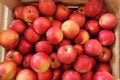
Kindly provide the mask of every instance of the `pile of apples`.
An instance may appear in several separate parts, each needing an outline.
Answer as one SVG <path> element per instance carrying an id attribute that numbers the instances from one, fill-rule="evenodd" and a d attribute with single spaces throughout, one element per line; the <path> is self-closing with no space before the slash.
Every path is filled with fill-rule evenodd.
<path id="1" fill-rule="evenodd" d="M 14 14 L 14 19 L 8 27 L 8 29 L 1 32 L 0 33 L 0 45 L 6 49 L 5 58 L 4 56 L 4 61 L 0 63 L 0 80 L 113 80 L 112 72 L 110 67 L 109 62 L 112 57 L 112 52 L 110 48 L 110 46 L 114 44 L 115 39 L 115 35 L 113 31 L 113 30 L 116 26 L 118 22 L 117 17 L 113 14 L 107 11 L 104 6 L 103 4 L 103 0 L 88 0 L 87 4 L 80 5 L 76 5 L 79 7 L 77 8 L 70 8 L 64 4 L 60 3 L 56 3 L 52 0 L 41 0 L 37 3 L 32 3 L 24 5 L 20 5 L 16 6 L 13 12 Z"/>

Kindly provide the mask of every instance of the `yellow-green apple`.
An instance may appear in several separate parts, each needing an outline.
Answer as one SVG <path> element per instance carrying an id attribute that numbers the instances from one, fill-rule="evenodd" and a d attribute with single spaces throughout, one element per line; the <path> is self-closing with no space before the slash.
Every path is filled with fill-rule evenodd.
<path id="1" fill-rule="evenodd" d="M 72 20 L 67 20 L 64 22 L 63 23 L 61 27 L 61 31 L 62 30 L 65 37 L 69 39 L 72 39 L 79 33 L 80 29 L 79 25 L 77 24 L 78 23 Z"/>
<path id="2" fill-rule="evenodd" d="M 23 60 L 23 56 L 22 53 L 17 50 L 12 49 L 6 52 L 4 60 L 6 61 L 10 61 L 10 60 L 14 61 L 17 65 L 20 65 L 21 64 Z"/>
<path id="3" fill-rule="evenodd" d="M 109 62 L 112 57 L 112 51 L 107 47 L 103 47 L 102 50 L 102 52 L 98 55 L 95 57 L 98 61 L 103 62 Z"/>
<path id="4" fill-rule="evenodd" d="M 53 20 L 51 23 L 52 28 L 53 27 L 56 27 L 61 28 L 62 22 L 58 20 Z"/>
<path id="5" fill-rule="evenodd" d="M 73 64 L 73 68 L 78 72 L 83 73 L 89 72 L 92 68 L 92 63 L 90 57 L 84 54 L 80 54 L 82 55 L 78 55 L 77 59 L 75 60 Z"/>
<path id="6" fill-rule="evenodd" d="M 17 50 L 19 51 L 23 54 L 27 54 L 31 52 L 33 48 L 33 44 L 32 44 L 25 39 L 23 38 L 21 38 L 17 46 Z"/>
<path id="7" fill-rule="evenodd" d="M 85 15 L 85 5 L 80 5 L 79 7 L 78 5 L 77 12 L 83 15 Z"/>
<path id="8" fill-rule="evenodd" d="M 47 41 L 40 41 L 35 44 L 35 51 L 38 52 L 43 52 L 47 54 L 50 54 L 52 52 L 53 48 L 51 44 L 46 40 Z"/>
<path id="9" fill-rule="evenodd" d="M 51 80 L 53 75 L 53 73 L 51 69 L 48 69 L 47 71 L 43 73 L 39 72 L 37 73 L 38 79 L 39 80 Z"/>
<path id="10" fill-rule="evenodd" d="M 96 56 L 100 54 L 102 50 L 102 44 L 96 39 L 91 39 L 87 41 L 84 45 L 84 50 L 87 55 L 92 56 Z"/>
<path id="11" fill-rule="evenodd" d="M 94 19 L 89 19 L 91 20 L 87 20 L 84 26 L 84 27 L 91 35 L 95 35 L 96 34 L 100 31 L 100 27 L 98 21 Z"/>
<path id="12" fill-rule="evenodd" d="M 78 23 L 79 27 L 83 27 L 84 24 L 86 19 L 85 16 L 77 12 L 75 12 L 71 13 L 71 15 L 69 16 L 69 20 L 73 20 Z"/>
<path id="13" fill-rule="evenodd" d="M 93 75 L 94 75 L 93 71 L 90 71 L 86 73 L 82 73 L 81 76 L 81 80 L 93 80 Z"/>
<path id="14" fill-rule="evenodd" d="M 23 65 L 22 63 L 23 68 L 31 68 L 30 65 L 30 61 L 32 57 L 34 54 L 30 53 L 26 55 L 25 54 L 23 61 Z"/>
<path id="15" fill-rule="evenodd" d="M 49 28 L 51 27 L 51 23 L 47 18 L 42 16 L 43 17 L 40 17 L 35 20 L 34 19 L 33 25 L 33 29 L 39 34 L 44 34 L 48 29 Z"/>
<path id="16" fill-rule="evenodd" d="M 23 19 L 22 14 L 22 13 L 24 6 L 23 5 L 20 5 L 16 6 L 13 12 L 14 12 L 14 14 L 15 18 L 19 19 Z"/>
<path id="17" fill-rule="evenodd" d="M 20 19 L 16 19 L 14 20 L 13 20 L 9 26 L 9 28 L 15 30 L 18 34 L 22 35 L 20 34 L 23 34 L 27 27 L 25 23 L 21 20 Z"/>
<path id="18" fill-rule="evenodd" d="M 4 61 L 0 63 L 0 80 L 10 80 L 14 79 L 17 73 L 17 66 L 15 62 L 13 61 Z"/>
<path id="19" fill-rule="evenodd" d="M 70 9 L 66 6 L 62 4 L 61 4 L 57 5 L 57 7 L 55 13 L 55 17 L 57 20 L 64 21 L 68 19 L 70 14 L 71 14 L 71 9 Z"/>
<path id="20" fill-rule="evenodd" d="M 81 54 L 85 53 L 84 52 L 84 49 L 82 45 L 78 44 L 74 44 L 74 47 L 78 55 Z"/>
<path id="21" fill-rule="evenodd" d="M 59 68 L 61 65 L 60 61 L 58 60 L 57 53 L 55 52 L 53 52 L 49 55 L 50 61 L 51 59 L 50 68 L 55 69 Z"/>
<path id="22" fill-rule="evenodd" d="M 64 71 L 72 69 L 72 64 L 62 64 L 61 67 L 63 71 Z"/>
<path id="23" fill-rule="evenodd" d="M 84 44 L 90 39 L 90 36 L 87 30 L 83 29 L 81 29 L 78 34 L 79 35 L 76 35 L 74 39 L 73 38 L 74 43 L 83 45 Z"/>
<path id="24" fill-rule="evenodd" d="M 0 45 L 5 48 L 10 49 L 12 49 L 16 47 L 18 43 L 19 39 L 19 34 L 15 31 L 11 29 L 6 29 L 8 30 L 1 31 L 0 34 Z"/>
<path id="25" fill-rule="evenodd" d="M 47 39 L 50 43 L 54 45 L 60 43 L 63 39 L 63 33 L 61 29 L 57 27 L 52 27 L 48 29 L 46 33 Z"/>
<path id="26" fill-rule="evenodd" d="M 104 29 L 111 29 L 115 28 L 118 22 L 118 20 L 116 16 L 117 15 L 115 15 L 111 13 L 107 13 L 103 14 L 99 19 L 99 22 L 100 26 Z"/>
<path id="27" fill-rule="evenodd" d="M 109 73 L 105 71 L 100 72 L 102 71 L 95 73 L 93 77 L 93 80 L 114 80 L 113 76 Z"/>
<path id="28" fill-rule="evenodd" d="M 40 72 L 43 73 L 47 71 L 49 69 L 50 65 L 50 59 L 48 55 L 46 53 L 42 52 L 38 52 L 34 54 L 30 61 L 30 65 L 32 69 L 36 72 Z"/>
<path id="29" fill-rule="evenodd" d="M 22 13 L 23 20 L 28 23 L 32 23 L 35 19 L 39 17 L 39 13 L 38 9 L 34 6 L 30 5 L 28 5 L 24 7 Z"/>
<path id="30" fill-rule="evenodd" d="M 103 1 L 101 0 L 89 0 L 85 5 L 85 10 L 84 8 L 85 12 L 85 15 L 89 17 L 97 17 L 95 16 L 99 15 L 103 8 Z"/>
<path id="31" fill-rule="evenodd" d="M 108 30 L 101 30 L 98 34 L 98 39 L 101 43 L 103 46 L 109 46 L 113 44 L 115 40 L 115 35 L 112 31 Z"/>
<path id="32" fill-rule="evenodd" d="M 32 27 L 30 27 L 26 29 L 24 33 L 24 38 L 31 43 L 33 43 L 33 44 L 38 42 L 39 41 L 41 36 L 37 33 L 36 33 Z"/>
<path id="33" fill-rule="evenodd" d="M 45 16 L 52 16 L 54 14 L 56 9 L 56 5 L 54 1 L 52 0 L 40 0 L 38 5 L 39 9 L 40 12 Z"/>
<path id="34" fill-rule="evenodd" d="M 75 61 L 75 60 L 77 56 L 77 54 L 74 47 L 71 45 L 62 45 L 64 46 L 60 46 L 58 49 L 57 54 L 58 60 L 62 63 L 66 64 L 70 64 Z"/>
<path id="35" fill-rule="evenodd" d="M 62 75 L 62 71 L 59 67 L 58 69 L 54 69 L 53 71 L 53 75 L 51 80 L 60 80 Z"/>
<path id="36" fill-rule="evenodd" d="M 68 70 L 64 72 L 62 76 L 62 80 L 82 80 L 81 77 L 80 73 L 76 71 L 72 70 Z"/>
<path id="37" fill-rule="evenodd" d="M 37 80 L 37 76 L 35 72 L 30 69 L 24 69 L 20 70 L 16 76 L 16 80 Z"/>

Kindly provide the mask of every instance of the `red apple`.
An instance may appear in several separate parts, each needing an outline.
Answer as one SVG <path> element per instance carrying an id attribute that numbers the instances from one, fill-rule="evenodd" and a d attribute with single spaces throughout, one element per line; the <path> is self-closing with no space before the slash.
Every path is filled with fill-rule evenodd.
<path id="1" fill-rule="evenodd" d="M 78 5 L 77 12 L 83 15 L 85 15 L 85 5 L 80 5 L 79 7 Z"/>
<path id="2" fill-rule="evenodd" d="M 53 71 L 53 75 L 51 80 L 60 80 L 62 75 L 62 73 L 61 69 L 54 69 Z"/>
<path id="3" fill-rule="evenodd" d="M 81 75 L 77 72 L 73 70 L 67 70 L 69 71 L 65 71 L 62 76 L 62 80 L 82 80 L 81 77 Z"/>
<path id="4" fill-rule="evenodd" d="M 92 64 L 92 68 L 94 68 L 97 62 L 95 58 L 96 57 L 90 57 Z"/>
<path id="5" fill-rule="evenodd" d="M 23 20 L 28 23 L 32 23 L 33 21 L 39 17 L 39 13 L 38 9 L 34 6 L 30 5 L 26 5 L 28 6 L 25 6 L 22 12 Z"/>
<path id="6" fill-rule="evenodd" d="M 72 69 L 72 64 L 62 64 L 61 67 L 63 71 L 64 71 Z"/>
<path id="7" fill-rule="evenodd" d="M 5 55 L 5 56 L 4 60 L 7 61 L 12 60 L 13 61 L 18 65 L 20 65 L 21 64 L 23 60 L 23 56 L 22 53 L 18 52 L 20 51 L 14 50 L 9 50 Z"/>
<path id="8" fill-rule="evenodd" d="M 57 52 L 57 56 L 59 61 L 62 63 L 66 64 L 70 64 L 76 59 L 77 55 L 77 54 L 74 47 L 71 45 L 62 45 L 64 46 L 60 46 Z"/>
<path id="9" fill-rule="evenodd" d="M 48 29 L 49 28 L 51 27 L 51 24 L 49 20 L 45 17 L 41 17 L 37 18 L 35 21 L 34 19 L 33 26 L 34 30 L 39 34 L 44 34 Z"/>
<path id="10" fill-rule="evenodd" d="M 53 27 L 56 27 L 61 28 L 62 22 L 58 20 L 53 20 L 51 23 L 52 28 Z"/>
<path id="11" fill-rule="evenodd" d="M 50 43 L 54 45 L 60 43 L 63 39 L 63 33 L 61 29 L 57 27 L 52 27 L 48 29 L 46 33 L 47 38 Z"/>
<path id="12" fill-rule="evenodd" d="M 82 55 L 78 55 L 78 57 L 73 64 L 74 69 L 78 72 L 83 73 L 89 72 L 90 71 L 92 67 L 92 63 L 90 57 L 84 54 L 80 54 Z"/>
<path id="13" fill-rule="evenodd" d="M 78 55 L 81 54 L 85 53 L 84 52 L 83 46 L 79 44 L 75 44 L 74 47 Z"/>
<path id="14" fill-rule="evenodd" d="M 80 29 L 79 25 L 74 21 L 72 20 L 67 20 L 64 22 L 63 23 L 61 27 L 61 31 L 62 30 L 65 37 L 69 39 L 72 39 L 79 33 Z"/>
<path id="15" fill-rule="evenodd" d="M 10 49 L 12 49 L 16 47 L 18 43 L 19 37 L 18 33 L 15 31 L 11 29 L 6 29 L 8 30 L 1 31 L 0 34 L 0 45 L 5 48 Z"/>
<path id="16" fill-rule="evenodd" d="M 101 30 L 98 35 L 98 39 L 101 43 L 103 46 L 109 46 L 113 44 L 115 40 L 115 35 L 112 31 L 108 30 Z"/>
<path id="17" fill-rule="evenodd" d="M 100 42 L 96 39 L 91 39 L 89 40 L 85 43 L 84 48 L 85 53 L 91 56 L 96 56 L 100 54 L 102 50 L 102 46 Z"/>
<path id="18" fill-rule="evenodd" d="M 63 38 L 63 40 L 59 43 L 58 44 L 59 46 L 71 44 L 71 41 L 68 39 Z"/>
<path id="19" fill-rule="evenodd" d="M 71 14 L 71 9 L 67 8 L 68 7 L 62 4 L 60 4 L 58 5 L 57 6 L 55 13 L 55 17 L 57 20 L 64 21 L 68 19 L 70 14 Z"/>
<path id="20" fill-rule="evenodd" d="M 86 73 L 82 73 L 81 76 L 81 80 L 93 80 L 93 75 L 95 74 L 91 71 L 90 71 Z"/>
<path id="21" fill-rule="evenodd" d="M 22 69 L 21 72 L 20 70 L 16 76 L 16 80 L 37 80 L 37 77 L 35 72 L 30 69 Z"/>
<path id="22" fill-rule="evenodd" d="M 51 16 L 55 13 L 56 7 L 56 5 L 54 1 L 52 0 L 40 0 L 38 6 L 41 13 L 46 16 Z"/>
<path id="23" fill-rule="evenodd" d="M 118 22 L 118 20 L 116 16 L 114 14 L 110 13 L 106 13 L 104 14 L 99 18 L 99 22 L 100 26 L 104 29 L 111 29 L 115 28 Z"/>
<path id="24" fill-rule="evenodd" d="M 43 73 L 47 71 L 49 69 L 50 65 L 50 59 L 48 55 L 46 53 L 42 52 L 37 52 L 39 53 L 35 53 L 31 59 L 30 61 L 30 65 L 32 69 L 36 72 L 40 72 Z"/>

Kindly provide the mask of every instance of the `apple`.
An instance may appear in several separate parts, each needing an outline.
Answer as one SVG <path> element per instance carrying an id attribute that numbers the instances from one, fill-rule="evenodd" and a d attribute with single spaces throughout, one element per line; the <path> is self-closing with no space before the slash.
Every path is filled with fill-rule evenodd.
<path id="1" fill-rule="evenodd" d="M 53 20 L 51 23 L 52 28 L 53 27 L 56 27 L 61 28 L 62 22 L 58 20 Z"/>
<path id="2" fill-rule="evenodd" d="M 92 64 L 92 68 L 94 68 L 97 62 L 95 58 L 95 57 L 90 56 L 90 57 Z"/>
<path id="3" fill-rule="evenodd" d="M 28 5 L 24 7 L 22 12 L 23 20 L 28 23 L 32 23 L 33 21 L 39 17 L 39 13 L 38 9 L 34 6 L 30 5 Z"/>
<path id="4" fill-rule="evenodd" d="M 80 5 L 79 7 L 78 5 L 77 12 L 83 15 L 85 15 L 85 5 Z"/>
<path id="5" fill-rule="evenodd" d="M 59 43 L 63 40 L 63 33 L 61 29 L 57 27 L 52 27 L 48 29 L 46 33 L 47 38 L 50 43 L 54 45 L 58 44 Z"/>
<path id="6" fill-rule="evenodd" d="M 21 64 L 23 60 L 23 57 L 22 52 L 21 54 L 18 50 L 14 50 L 12 49 L 8 51 L 7 51 L 5 55 L 4 60 L 7 61 L 12 60 L 13 61 L 18 65 L 20 65 Z"/>
<path id="7" fill-rule="evenodd" d="M 37 73 L 38 79 L 39 80 L 51 80 L 53 75 L 53 73 L 51 69 L 48 69 L 47 71 L 43 73 L 39 72 Z"/>
<path id="8" fill-rule="evenodd" d="M 61 65 L 60 61 L 58 60 L 57 53 L 55 52 L 53 52 L 49 55 L 50 61 L 51 59 L 50 68 L 55 69 L 59 68 Z"/>
<path id="9" fill-rule="evenodd" d="M 62 64 L 61 67 L 63 71 L 64 71 L 72 69 L 72 64 Z"/>
<path id="10" fill-rule="evenodd" d="M 52 16 L 46 16 L 47 19 L 52 23 L 52 22 L 54 19 L 54 17 Z"/>
<path id="11" fill-rule="evenodd" d="M 71 45 L 62 45 L 64 46 L 60 46 L 58 49 L 57 54 L 58 60 L 62 63 L 66 64 L 70 64 L 76 59 L 77 55 L 77 54 L 74 47 Z"/>
<path id="12" fill-rule="evenodd" d="M 35 20 L 34 19 L 33 25 L 33 29 L 39 34 L 45 34 L 49 27 L 50 28 L 51 27 L 51 23 L 47 18 L 42 16 L 43 17 L 40 17 Z"/>
<path id="13" fill-rule="evenodd" d="M 60 80 L 62 75 L 62 73 L 61 69 L 54 69 L 53 71 L 53 75 L 51 80 Z"/>
<path id="14" fill-rule="evenodd" d="M 82 73 L 86 73 L 90 71 L 92 67 L 92 63 L 90 57 L 84 54 L 80 54 L 82 55 L 78 55 L 77 59 L 75 60 L 73 64 L 73 68 L 78 72 Z"/>
<path id="15" fill-rule="evenodd" d="M 108 30 L 101 30 L 98 34 L 98 39 L 103 46 L 109 46 L 113 44 L 115 40 L 115 35 L 112 31 Z"/>
<path id="16" fill-rule="evenodd" d="M 67 20 L 64 22 L 63 23 L 61 27 L 62 32 L 63 31 L 64 36 L 68 39 L 72 39 L 79 33 L 80 29 L 79 25 L 77 24 L 78 23 L 72 20 Z"/>
<path id="17" fill-rule="evenodd" d="M 69 71 L 65 71 L 62 76 L 62 80 L 82 80 L 81 77 L 80 73 L 76 72 L 78 71 L 71 70 L 67 70 Z"/>
<path id="18" fill-rule="evenodd" d="M 91 20 L 87 20 L 84 27 L 91 35 L 95 35 L 96 34 L 100 31 L 100 27 L 98 21 L 94 19 L 89 19 Z"/>
<path id="19" fill-rule="evenodd" d="M 22 35 L 26 29 L 27 28 L 25 23 L 21 20 L 20 19 L 16 19 L 12 21 L 8 28 L 15 30 L 19 35 Z"/>
<path id="20" fill-rule="evenodd" d="M 95 73 L 93 77 L 93 80 L 114 80 L 112 75 L 109 73 L 105 71 L 100 72 L 102 71 Z"/>
<path id="21" fill-rule="evenodd" d="M 71 41 L 68 39 L 63 38 L 63 39 L 59 44 L 58 42 L 58 46 L 66 45 L 71 44 Z"/>
<path id="22" fill-rule="evenodd" d="M 93 75 L 95 74 L 91 71 L 90 71 L 86 73 L 82 73 L 81 76 L 81 80 L 93 80 Z"/>
<path id="23" fill-rule="evenodd" d="M 41 36 L 37 33 L 36 33 L 32 27 L 30 27 L 26 29 L 24 33 L 24 38 L 28 41 L 33 44 L 39 41 Z"/>
<path id="24" fill-rule="evenodd" d="M 74 47 L 78 55 L 81 54 L 85 53 L 84 52 L 84 49 L 82 45 L 78 44 L 75 44 Z"/>
<path id="25" fill-rule="evenodd" d="M 103 46 L 102 51 L 99 55 L 95 57 L 98 61 L 103 62 L 109 62 L 112 57 L 112 52 L 108 47 L 104 47 Z"/>
<path id="26" fill-rule="evenodd" d="M 70 14 L 71 14 L 71 9 L 67 8 L 68 7 L 62 4 L 60 4 L 58 5 L 57 6 L 55 13 L 55 17 L 57 20 L 64 21 L 68 19 Z"/>
<path id="27" fill-rule="evenodd" d="M 0 62 L 0 80 L 11 80 L 16 76 L 17 72 L 17 66 L 15 62 L 13 61 L 2 61 L 4 62 Z"/>
<path id="28" fill-rule="evenodd" d="M 10 49 L 12 49 L 16 47 L 18 43 L 19 39 L 19 36 L 17 32 L 11 29 L 6 29 L 8 30 L 1 31 L 0 34 L 0 45 L 5 48 Z"/>
<path id="29" fill-rule="evenodd" d="M 54 14 L 56 9 L 56 5 L 54 1 L 52 0 L 40 0 L 38 5 L 39 9 L 40 12 L 45 16 L 52 16 Z"/>
<path id="30" fill-rule="evenodd" d="M 87 30 L 83 29 L 81 29 L 78 34 L 79 35 L 76 35 L 74 39 L 73 38 L 74 43 L 83 45 L 84 44 L 90 39 L 90 36 Z"/>
<path id="31" fill-rule="evenodd" d="M 50 59 L 48 55 L 46 53 L 42 52 L 38 52 L 34 54 L 30 61 L 30 65 L 32 69 L 36 72 L 44 73 L 45 72 L 49 69 L 50 65 Z"/>
<path id="32" fill-rule="evenodd" d="M 35 72 L 30 69 L 22 69 L 21 72 L 20 70 L 16 76 L 16 80 L 37 80 L 37 76 Z"/>
<path id="33" fill-rule="evenodd" d="M 110 29 L 108 30 L 115 28 L 118 22 L 118 20 L 116 16 L 114 14 L 110 13 L 106 13 L 104 14 L 99 18 L 99 22 L 100 26 L 104 29 Z"/>
<path id="34" fill-rule="evenodd" d="M 86 19 L 85 20 L 85 16 L 77 12 L 72 12 L 74 13 L 71 13 L 70 17 L 69 15 L 69 20 L 73 20 L 77 22 L 79 26 L 79 27 L 83 27 L 84 24 Z"/>
<path id="35" fill-rule="evenodd" d="M 102 44 L 96 39 L 91 39 L 87 41 L 84 45 L 84 50 L 87 55 L 91 56 L 95 56 L 99 55 L 102 51 Z"/>

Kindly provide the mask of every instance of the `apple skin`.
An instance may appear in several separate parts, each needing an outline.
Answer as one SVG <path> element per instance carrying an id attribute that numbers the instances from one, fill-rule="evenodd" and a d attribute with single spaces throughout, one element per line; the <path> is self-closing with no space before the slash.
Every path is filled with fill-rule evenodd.
<path id="1" fill-rule="evenodd" d="M 64 21 L 68 19 L 70 14 L 71 14 L 71 10 L 68 8 L 66 8 L 68 7 L 62 4 L 61 4 L 57 5 L 57 7 L 55 13 L 55 17 L 57 20 Z"/>
<path id="2" fill-rule="evenodd" d="M 66 45 L 71 44 L 71 41 L 68 39 L 63 38 L 63 39 L 59 44 L 58 42 L 58 46 Z"/>
<path id="3" fill-rule="evenodd" d="M 80 5 L 79 7 L 78 5 L 77 12 L 83 15 L 85 15 L 85 5 Z"/>
<path id="4" fill-rule="evenodd" d="M 84 50 L 87 55 L 92 56 L 96 56 L 100 54 L 102 50 L 102 46 L 100 42 L 96 39 L 91 39 L 87 41 L 84 46 Z"/>
<path id="5" fill-rule="evenodd" d="M 32 27 L 29 27 L 29 29 L 28 27 L 24 33 L 24 38 L 28 41 L 33 44 L 39 41 L 41 36 L 37 33 L 36 33 Z"/>
<path id="6" fill-rule="evenodd" d="M 93 80 L 114 80 L 113 76 L 109 73 L 105 71 L 100 72 L 102 71 L 95 73 L 93 77 Z"/>
<path id="7" fill-rule="evenodd" d="M 48 55 L 46 53 L 42 52 L 38 52 L 34 54 L 30 61 L 30 65 L 32 69 L 36 72 L 40 72 L 43 73 L 47 71 L 49 69 L 50 65 L 50 59 Z"/>
<path id="8" fill-rule="evenodd" d="M 51 24 L 52 27 L 56 27 L 61 28 L 62 22 L 58 20 L 56 20 L 56 19 L 52 21 Z"/>
<path id="9" fill-rule="evenodd" d="M 0 80 L 11 80 L 16 76 L 17 72 L 17 66 L 15 62 L 13 61 L 2 61 L 4 62 L 0 62 Z M 12 74 L 11 75 L 11 73 L 12 73 Z"/>
<path id="10" fill-rule="evenodd" d="M 78 23 L 79 27 L 83 27 L 84 24 L 86 19 L 85 20 L 85 16 L 77 12 L 75 12 L 71 13 L 71 15 L 69 16 L 69 20 L 73 20 Z"/>
<path id="11" fill-rule="evenodd" d="M 103 46 L 109 46 L 113 44 L 115 40 L 115 35 L 112 31 L 108 30 L 101 30 L 98 34 L 98 39 L 101 43 Z"/>
<path id="12" fill-rule="evenodd" d="M 20 70 L 16 76 L 16 80 L 37 80 L 37 76 L 35 72 L 30 69 L 24 69 Z"/>
<path id="13" fill-rule="evenodd" d="M 76 72 L 78 71 L 71 70 L 67 70 L 69 71 L 65 71 L 62 76 L 62 80 L 82 80 L 81 77 L 80 73 Z"/>
<path id="14" fill-rule="evenodd" d="M 74 47 L 71 45 L 62 45 L 64 46 L 60 46 L 58 49 L 57 54 L 58 60 L 62 63 L 66 64 L 70 64 L 76 59 L 77 55 L 77 54 Z"/>
<path id="15" fill-rule="evenodd" d="M 75 60 L 73 64 L 73 68 L 78 72 L 83 73 L 89 72 L 90 71 L 92 67 L 92 63 L 90 57 L 84 54 L 80 54 L 82 55 L 78 55 L 77 59 Z"/>
<path id="16" fill-rule="evenodd" d="M 54 45 L 58 44 L 59 43 L 63 40 L 63 35 L 64 37 L 62 30 L 60 28 L 56 27 L 52 27 L 48 29 L 46 33 L 47 38 L 50 43 Z"/>
<path id="17" fill-rule="evenodd" d="M 23 20 L 28 23 L 32 23 L 33 21 L 39 17 L 39 11 L 38 10 L 35 6 L 29 5 L 24 7 L 22 12 Z"/>
<path id="18" fill-rule="evenodd" d="M 20 35 L 22 35 L 26 29 L 27 28 L 25 23 L 21 20 L 20 19 L 17 19 L 13 20 L 9 26 L 9 28 L 14 30 Z"/>
<path id="19" fill-rule="evenodd" d="M 94 19 L 93 19 L 86 21 L 84 28 L 92 35 L 93 35 L 97 34 L 100 30 L 100 27 L 98 21 Z"/>
<path id="20" fill-rule="evenodd" d="M 60 61 L 58 60 L 57 53 L 55 52 L 53 52 L 49 55 L 50 61 L 51 59 L 50 68 L 55 69 L 59 68 L 61 65 Z"/>
<path id="21" fill-rule="evenodd" d="M 80 29 L 79 34 L 78 32 L 78 36 L 77 34 L 74 39 L 73 38 L 74 43 L 83 45 L 84 44 L 90 39 L 90 36 L 87 30 L 83 29 Z"/>
<path id="22" fill-rule="evenodd" d="M 43 15 L 47 16 L 51 16 L 55 13 L 56 7 L 56 5 L 54 1 L 52 0 L 40 0 L 38 5 L 39 9 L 39 10 Z"/>
<path id="23" fill-rule="evenodd" d="M 81 80 L 93 80 L 93 75 L 95 74 L 91 71 L 89 71 L 89 72 L 81 74 Z"/>
<path id="24" fill-rule="evenodd" d="M 51 80 L 61 80 L 62 72 L 62 71 L 59 67 L 58 69 L 54 69 L 53 71 L 53 75 Z"/>
<path id="25" fill-rule="evenodd" d="M 35 21 L 34 19 L 33 25 L 33 29 L 39 34 L 44 34 L 48 29 L 49 28 L 51 27 L 51 22 L 45 17 L 41 17 L 37 18 Z"/>
<path id="26" fill-rule="evenodd" d="M 95 58 L 91 56 L 90 57 L 92 64 L 92 68 L 94 68 L 97 62 Z"/>
<path id="27" fill-rule="evenodd" d="M 74 47 L 75 48 L 78 55 L 85 53 L 84 52 L 83 46 L 79 44 L 75 44 Z"/>
<path id="28" fill-rule="evenodd" d="M 104 47 L 103 46 L 102 51 L 99 55 L 95 57 L 96 59 L 97 60 L 101 62 L 109 62 L 112 57 L 112 52 L 108 47 Z"/>
<path id="29" fill-rule="evenodd" d="M 72 69 L 72 64 L 62 64 L 61 67 L 63 71 L 64 71 Z"/>
<path id="30" fill-rule="evenodd" d="M 39 72 L 38 73 L 37 72 L 38 80 L 51 80 L 51 79 L 53 75 L 53 73 L 51 69 L 48 69 L 47 71 L 43 73 Z"/>
<path id="31" fill-rule="evenodd" d="M 21 64 L 23 60 L 23 56 L 22 53 L 18 52 L 20 51 L 15 50 L 11 49 L 13 50 L 9 50 L 5 55 L 5 56 L 4 60 L 7 61 L 12 60 L 13 61 L 18 65 L 20 65 Z"/>
<path id="32" fill-rule="evenodd" d="M 99 18 L 99 22 L 100 26 L 104 29 L 109 29 L 110 30 L 116 27 L 117 23 L 118 23 L 118 19 L 117 18 L 114 14 L 110 13 L 106 13 L 104 14 Z"/>
<path id="33" fill-rule="evenodd" d="M 67 20 L 64 22 L 63 23 L 61 27 L 62 32 L 63 31 L 64 36 L 68 39 L 72 39 L 79 33 L 80 29 L 79 25 L 74 21 L 72 20 Z"/>
<path id="34" fill-rule="evenodd" d="M 5 48 L 8 49 L 12 49 L 16 47 L 18 43 L 19 39 L 19 34 L 15 31 L 11 29 L 6 29 L 8 30 L 1 31 L 0 34 L 0 45 Z M 6 36 L 7 36 L 7 37 L 6 38 Z"/>

